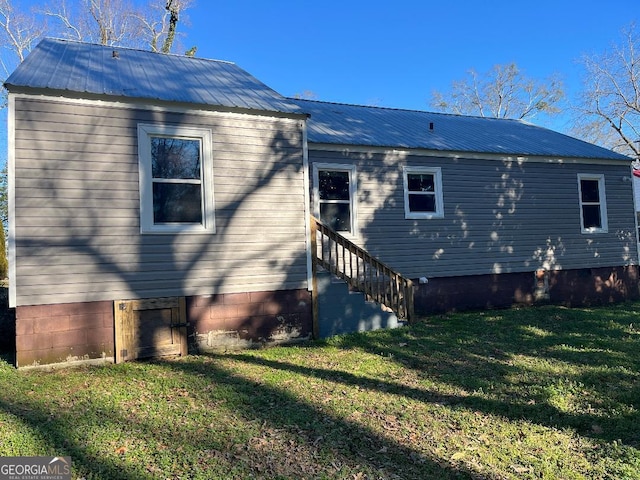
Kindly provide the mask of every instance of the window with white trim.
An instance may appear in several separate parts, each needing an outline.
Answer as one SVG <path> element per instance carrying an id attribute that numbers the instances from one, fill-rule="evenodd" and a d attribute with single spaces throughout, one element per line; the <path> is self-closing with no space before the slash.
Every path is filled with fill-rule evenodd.
<path id="1" fill-rule="evenodd" d="M 357 189 L 356 185 L 355 166 L 351 165 L 325 164 L 313 164 L 315 213 L 322 222 L 334 230 L 343 234 L 356 235 L 356 214 L 355 201 Z"/>
<path id="2" fill-rule="evenodd" d="M 578 174 L 579 201 L 580 207 L 581 229 L 582 233 L 606 233 L 608 229 L 605 190 L 605 182 L 604 175 Z"/>
<path id="3" fill-rule="evenodd" d="M 138 124 L 139 175 L 140 189 L 141 226 L 142 233 L 215 233 L 213 193 L 212 132 L 207 129 L 161 125 Z"/>
<path id="4" fill-rule="evenodd" d="M 404 166 L 403 171 L 405 219 L 421 219 L 444 218 L 441 168 L 437 167 L 422 167 Z"/>

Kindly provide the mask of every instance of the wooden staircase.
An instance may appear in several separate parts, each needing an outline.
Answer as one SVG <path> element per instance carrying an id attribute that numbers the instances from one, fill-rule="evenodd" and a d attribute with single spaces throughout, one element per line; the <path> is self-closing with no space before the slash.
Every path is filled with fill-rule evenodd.
<path id="1" fill-rule="evenodd" d="M 317 310 L 317 276 L 318 268 L 322 268 L 346 282 L 349 287 L 363 293 L 366 298 L 379 304 L 394 312 L 400 320 L 412 321 L 415 317 L 414 307 L 413 282 L 392 269 L 360 247 L 325 225 L 311 215 L 310 223 L 312 268 L 314 307 L 314 337 L 318 339 Z"/>

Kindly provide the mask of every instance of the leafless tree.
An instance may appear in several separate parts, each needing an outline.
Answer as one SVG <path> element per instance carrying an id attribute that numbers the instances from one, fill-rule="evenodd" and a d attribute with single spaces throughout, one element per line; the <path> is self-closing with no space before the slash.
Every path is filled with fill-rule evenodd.
<path id="1" fill-rule="evenodd" d="M 138 13 L 136 17 L 141 27 L 141 34 L 152 51 L 160 51 L 164 53 L 169 53 L 174 45 L 178 25 L 182 18 L 182 13 L 188 9 L 191 5 L 191 0 L 165 0 L 164 5 L 158 2 L 151 2 L 148 7 L 147 11 Z M 195 53 L 195 46 L 191 50 Z M 161 43 L 162 47 L 158 48 Z"/>
<path id="2" fill-rule="evenodd" d="M 43 13 L 52 19 L 64 37 L 104 45 L 118 45 L 129 44 L 138 38 L 137 26 L 133 16 L 133 6 L 125 0 L 83 0 L 69 4 L 67 0 L 56 2 L 54 6 L 48 6 L 43 9 Z"/>
<path id="3" fill-rule="evenodd" d="M 0 74 L 2 79 L 6 78 L 11 71 L 20 63 L 22 62 L 32 47 L 42 35 L 45 30 L 45 25 L 38 20 L 35 15 L 28 13 L 28 10 L 21 8 L 16 8 L 10 0 L 0 0 L 0 45 L 3 51 L 0 55 L 0 62 L 2 70 Z M 0 108 L 4 108 L 7 104 L 7 98 L 6 91 L 3 87 L 0 92 Z"/>
<path id="4" fill-rule="evenodd" d="M 585 139 L 640 159 L 640 56 L 637 52 L 640 48 L 640 37 L 634 24 L 622 31 L 622 41 L 602 53 L 583 57 L 582 62 L 586 72 L 582 92 L 578 103 L 574 109 L 574 122 L 573 133 Z"/>
<path id="5" fill-rule="evenodd" d="M 152 0 L 144 7 L 127 0 L 82 0 L 70 4 L 65 0 L 43 9 L 45 15 L 55 20 L 64 37 L 106 45 L 121 45 L 144 48 L 169 54 L 173 47 L 182 13 L 189 8 L 191 0 Z"/>
<path id="6" fill-rule="evenodd" d="M 17 63 L 22 62 L 26 55 L 38 38 L 40 38 L 45 29 L 44 23 L 38 21 L 35 15 L 29 13 L 23 8 L 15 8 L 11 0 L 0 0 L 0 41 L 3 47 L 8 50 L 17 57 Z M 2 55 L 3 65 L 6 72 L 9 66 L 5 60 L 5 55 Z"/>
<path id="7" fill-rule="evenodd" d="M 556 75 L 544 81 L 537 81 L 527 77 L 523 74 L 515 63 L 505 65 L 496 65 L 488 72 L 481 75 L 474 70 L 468 70 L 469 78 L 459 81 L 454 81 L 450 91 L 446 93 L 435 91 L 432 95 L 431 106 L 438 111 L 466 115 L 476 115 L 484 117 L 526 119 L 531 119 L 541 113 L 552 115 L 560 112 L 559 106 L 564 96 L 564 90 L 562 82 Z"/>
<path id="8" fill-rule="evenodd" d="M 105 45 L 116 45 L 147 49 L 169 53 L 173 50 L 178 33 L 178 27 L 186 22 L 184 12 L 191 6 L 191 0 L 150 0 L 144 5 L 138 0 L 60 0 L 54 3 L 34 6 L 30 11 L 21 0 L 0 0 L 0 46 L 4 47 L 7 54 L 0 56 L 5 68 L 5 74 L 23 60 L 30 49 L 44 34 Z"/>

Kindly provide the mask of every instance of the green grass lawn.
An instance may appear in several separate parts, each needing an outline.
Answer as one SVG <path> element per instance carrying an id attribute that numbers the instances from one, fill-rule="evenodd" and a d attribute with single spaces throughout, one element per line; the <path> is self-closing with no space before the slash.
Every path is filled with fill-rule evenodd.
<path id="1" fill-rule="evenodd" d="M 640 303 L 605 308 L 571 309 L 552 307 L 470 313 L 432 318 L 406 328 L 340 337 L 303 346 L 276 348 L 102 367 L 89 367 L 52 371 L 18 371 L 0 362 L 0 456 L 31 455 L 72 456 L 74 478 L 115 479 L 430 479 L 466 478 L 483 479 L 640 479 Z"/>

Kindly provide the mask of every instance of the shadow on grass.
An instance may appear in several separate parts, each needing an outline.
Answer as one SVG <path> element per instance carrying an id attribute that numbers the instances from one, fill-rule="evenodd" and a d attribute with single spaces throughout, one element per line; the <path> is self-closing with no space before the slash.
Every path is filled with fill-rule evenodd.
<path id="1" fill-rule="evenodd" d="M 72 472 L 91 472 L 88 478 L 97 479 L 128 480 L 150 480 L 157 478 L 135 467 L 126 465 L 115 453 L 112 455 L 98 454 L 91 442 L 90 435 L 86 436 L 79 432 L 80 424 L 84 423 L 77 418 L 88 413 L 92 414 L 96 412 L 76 411 L 64 412 L 49 410 L 34 402 L 30 402 L 27 398 L 16 399 L 12 401 L 0 396 L 0 410 L 17 418 L 24 427 L 42 439 L 39 443 L 43 448 L 37 451 L 23 452 L 22 455 L 31 456 L 35 455 L 70 456 L 72 460 Z M 106 423 L 111 423 L 116 429 L 123 420 L 119 415 L 104 409 L 104 406 L 93 405 L 93 408 L 101 413 L 102 427 Z"/>
<path id="2" fill-rule="evenodd" d="M 409 328 L 385 331 L 375 335 L 353 335 L 334 338 L 330 343 L 344 349 L 357 348 L 370 353 L 384 355 L 413 370 L 423 379 L 434 379 L 464 390 L 467 395 L 449 398 L 389 383 L 383 387 L 398 394 L 427 401 L 441 401 L 513 419 L 523 419 L 546 426 L 575 429 L 579 434 L 606 441 L 619 441 L 636 448 L 640 448 L 640 432 L 636 427 L 640 422 L 640 412 L 637 407 L 640 396 L 640 316 L 629 304 L 599 309 L 571 309 L 552 307 L 468 313 L 421 322 Z M 344 382 L 362 382 L 362 378 L 354 379 L 340 372 Z M 559 408 L 553 403 L 571 402 L 572 408 Z M 332 376 L 333 372 L 316 371 L 313 375 Z M 274 368 L 299 368 L 295 366 L 270 365 Z"/>
<path id="3" fill-rule="evenodd" d="M 27 453 L 71 456 L 74 470 L 88 479 L 133 480 L 149 480 L 157 478 L 241 479 L 248 478 L 270 479 L 303 478 L 467 479 L 490 480 L 496 477 L 480 474 L 427 455 L 413 448 L 410 443 L 402 444 L 381 436 L 368 428 L 333 415 L 301 400 L 282 389 L 246 379 L 225 368 L 215 356 L 151 362 L 146 367 L 124 365 L 81 370 L 88 380 L 74 378 L 70 392 L 61 393 L 62 400 L 31 399 L 27 389 L 36 387 L 27 376 L 22 398 L 12 398 L 0 391 L 0 410 L 14 418 L 37 438 L 42 450 Z M 111 390 L 91 389 L 93 374 L 100 378 L 108 368 L 105 378 L 116 378 Z M 169 401 L 181 412 L 175 416 L 158 413 L 157 407 Z M 125 455 L 116 452 L 121 444 L 129 447 Z M 63 374 L 53 385 L 60 387 L 65 379 Z M 322 375 L 322 371 L 309 371 L 308 374 Z"/>
<path id="4" fill-rule="evenodd" d="M 286 473 L 275 468 L 262 478 L 355 478 L 424 479 L 428 478 L 489 480 L 495 477 L 477 473 L 460 466 L 453 466 L 443 460 L 427 456 L 411 447 L 410 442 L 402 444 L 381 436 L 366 427 L 320 410 L 282 389 L 268 386 L 260 382 L 247 380 L 216 366 L 218 359 L 225 359 L 224 355 L 203 355 L 204 360 L 184 360 L 164 363 L 170 368 L 181 371 L 190 376 L 204 377 L 217 384 L 217 388 L 224 386 L 246 401 L 234 404 L 234 411 L 248 421 L 257 421 L 276 431 L 285 432 L 296 440 L 288 440 L 288 446 L 297 458 Z M 341 377 L 321 369 L 311 369 L 259 359 L 248 355 L 232 355 L 233 359 L 277 369 L 281 368 L 333 381 L 340 381 Z M 248 465 L 253 472 L 263 470 L 265 466 Z M 359 477 L 351 472 L 362 470 L 366 476 Z M 348 377 L 342 379 L 346 383 L 356 381 Z M 309 468 L 309 457 L 315 465 Z"/>

